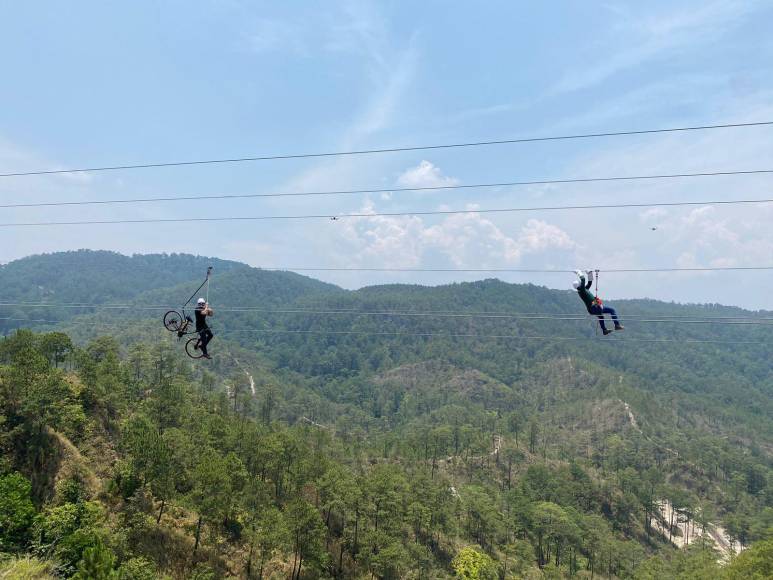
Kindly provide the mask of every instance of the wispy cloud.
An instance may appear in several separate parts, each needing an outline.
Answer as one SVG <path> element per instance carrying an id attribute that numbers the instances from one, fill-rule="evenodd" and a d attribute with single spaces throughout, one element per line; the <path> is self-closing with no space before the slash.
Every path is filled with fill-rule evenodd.
<path id="1" fill-rule="evenodd" d="M 414 79 L 418 55 L 415 36 L 411 37 L 406 46 L 394 49 L 388 41 L 387 22 L 372 4 L 363 2 L 345 2 L 344 18 L 334 26 L 340 32 L 335 38 L 343 37 L 327 47 L 332 50 L 348 50 L 365 55 L 364 69 L 370 86 L 369 95 L 364 101 L 360 110 L 354 113 L 347 124 L 340 132 L 340 137 L 334 147 L 340 149 L 351 149 L 357 147 L 374 135 L 389 128 L 397 115 L 401 101 Z M 318 163 L 294 176 L 284 187 L 294 189 L 350 186 L 368 171 L 373 173 L 384 160 L 380 158 L 372 158 L 367 170 L 358 158 L 340 157 L 331 162 L 327 161 Z"/>
<path id="2" fill-rule="evenodd" d="M 324 45 L 325 49 L 334 52 L 345 52 L 365 57 L 370 61 L 369 72 L 371 79 L 377 82 L 391 71 L 393 67 L 389 56 L 391 52 L 388 22 L 381 13 L 378 5 L 370 1 L 354 0 L 345 0 L 340 5 L 340 10 L 336 12 L 336 17 L 331 21 L 327 40 Z"/>
<path id="3" fill-rule="evenodd" d="M 432 187 L 453 186 L 459 184 L 459 179 L 445 175 L 439 167 L 426 160 L 422 160 L 417 166 L 408 169 L 401 174 L 397 180 L 397 185 L 401 187 L 414 187 L 418 188 L 425 187 Z"/>
<path id="4" fill-rule="evenodd" d="M 717 38 L 746 20 L 758 6 L 760 2 L 733 0 L 721 0 L 702 4 L 696 8 L 667 11 L 656 15 L 618 12 L 616 24 L 612 29 L 613 37 L 610 43 L 613 51 L 619 46 L 631 47 L 616 52 L 604 53 L 602 59 L 595 63 L 573 70 L 565 75 L 548 91 L 552 95 L 585 89 L 598 84 L 619 73 L 657 58 L 673 57 L 684 49 L 695 49 Z M 644 9 L 650 11 L 648 4 Z"/>
<path id="5" fill-rule="evenodd" d="M 308 49 L 306 41 L 309 31 L 300 23 L 288 20 L 262 18 L 252 22 L 248 29 L 244 34 L 244 41 L 250 51 L 260 54 L 275 52 L 289 52 L 304 55 L 308 54 Z"/>

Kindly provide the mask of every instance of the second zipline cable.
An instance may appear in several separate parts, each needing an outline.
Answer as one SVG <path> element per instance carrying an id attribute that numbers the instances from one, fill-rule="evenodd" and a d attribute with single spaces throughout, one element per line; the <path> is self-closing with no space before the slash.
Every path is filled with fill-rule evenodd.
<path id="1" fill-rule="evenodd" d="M 129 164 L 48 170 L 38 170 L 3 173 L 0 177 L 23 177 L 28 176 L 141 169 L 186 166 L 239 163 L 262 161 L 366 155 L 402 152 L 451 149 L 512 144 L 600 138 L 713 130 L 720 129 L 756 127 L 773 125 L 773 121 L 761 121 L 757 122 L 716 124 L 638 130 L 634 130 L 520 138 L 428 145 L 379 148 L 330 152 L 264 155 L 260 156 L 164 162 L 137 164 Z"/>
<path id="2" fill-rule="evenodd" d="M 397 212 L 375 212 L 371 213 L 327 214 L 260 216 L 191 217 L 187 218 L 154 218 L 107 220 L 28 222 L 14 222 L 0 223 L 1 228 L 22 227 L 101 225 L 156 223 L 166 223 L 246 221 L 305 220 L 360 218 L 389 217 L 436 216 L 466 214 L 470 215 L 546 211 L 567 211 L 628 208 L 662 207 L 717 205 L 762 204 L 773 203 L 773 197 L 764 199 L 718 200 L 614 204 L 559 206 L 452 210 L 440 210 Z"/>

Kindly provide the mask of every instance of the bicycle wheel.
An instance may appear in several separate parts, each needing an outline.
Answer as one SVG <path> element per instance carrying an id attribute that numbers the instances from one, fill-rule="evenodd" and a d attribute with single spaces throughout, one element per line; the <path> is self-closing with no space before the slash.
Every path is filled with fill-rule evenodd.
<path id="1" fill-rule="evenodd" d="M 186 343 L 185 348 L 186 354 L 191 358 L 195 359 L 199 359 L 203 357 L 203 352 L 197 348 L 198 341 L 201 340 L 197 337 L 189 339 Z"/>
<path id="2" fill-rule="evenodd" d="M 183 316 L 178 312 L 173 310 L 167 312 L 164 316 L 163 321 L 165 328 L 171 332 L 175 332 L 179 330 L 183 322 Z"/>

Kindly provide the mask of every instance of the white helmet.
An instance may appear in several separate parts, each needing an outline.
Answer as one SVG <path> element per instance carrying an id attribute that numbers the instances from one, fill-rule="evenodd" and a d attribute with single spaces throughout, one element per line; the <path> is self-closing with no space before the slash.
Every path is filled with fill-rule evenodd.
<path id="1" fill-rule="evenodd" d="M 580 282 L 578 281 L 574 281 L 572 284 L 575 290 L 579 289 L 580 285 Z"/>
<path id="2" fill-rule="evenodd" d="M 206 301 L 204 298 L 200 298 L 197 300 L 197 304 L 199 305 L 203 305 L 207 302 Z"/>

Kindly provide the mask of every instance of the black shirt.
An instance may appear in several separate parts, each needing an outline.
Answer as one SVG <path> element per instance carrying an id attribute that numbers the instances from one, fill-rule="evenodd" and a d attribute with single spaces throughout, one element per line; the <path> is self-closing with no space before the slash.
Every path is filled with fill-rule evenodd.
<path id="1" fill-rule="evenodd" d="M 196 330 L 199 331 L 206 329 L 208 326 L 206 320 L 206 315 L 204 315 L 204 306 L 197 306 L 195 310 L 195 316 Z"/>

